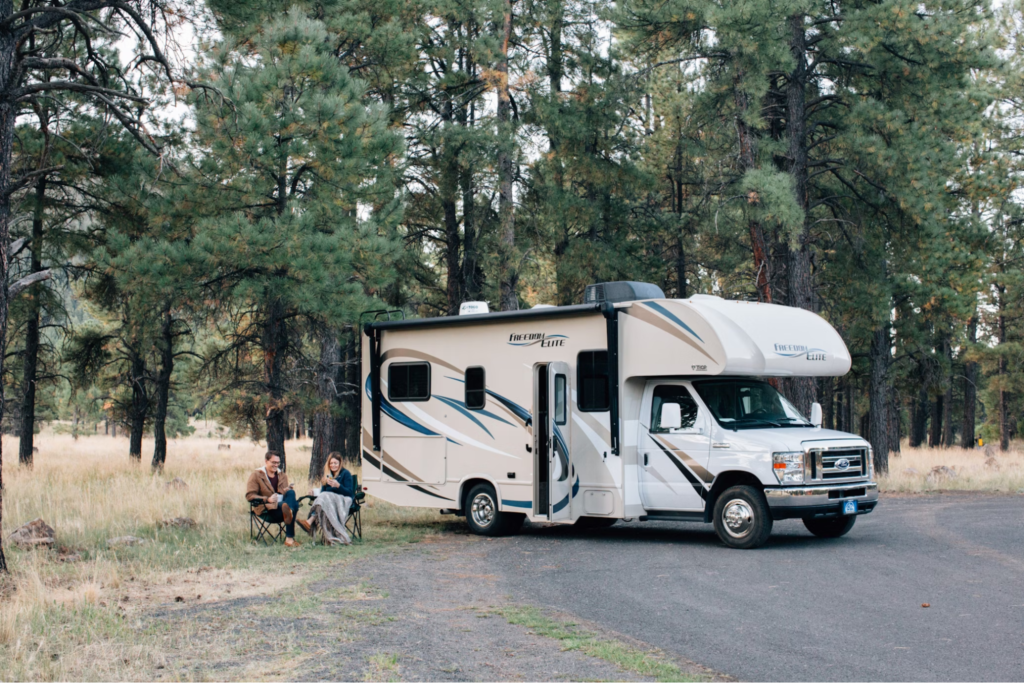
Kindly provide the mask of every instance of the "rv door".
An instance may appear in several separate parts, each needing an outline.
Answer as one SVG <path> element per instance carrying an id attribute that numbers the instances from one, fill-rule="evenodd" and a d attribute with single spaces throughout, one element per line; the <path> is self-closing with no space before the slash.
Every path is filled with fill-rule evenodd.
<path id="1" fill-rule="evenodd" d="M 550 436 L 548 440 L 549 510 L 549 521 L 571 520 L 572 492 L 575 476 L 571 458 L 570 429 L 569 421 L 571 412 L 570 397 L 570 370 L 568 364 L 561 362 L 551 362 L 547 366 L 548 388 L 548 432 Z"/>

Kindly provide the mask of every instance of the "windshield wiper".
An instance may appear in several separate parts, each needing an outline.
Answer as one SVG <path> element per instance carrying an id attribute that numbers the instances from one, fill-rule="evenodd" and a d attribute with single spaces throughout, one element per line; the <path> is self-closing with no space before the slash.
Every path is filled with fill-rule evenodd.
<path id="1" fill-rule="evenodd" d="M 783 425 L 777 422 L 771 420 L 760 418 L 741 418 L 733 424 L 741 425 L 746 423 L 753 422 L 767 424 L 771 425 L 774 427 L 782 427 Z"/>
<path id="2" fill-rule="evenodd" d="M 786 426 L 810 427 L 814 427 L 813 424 L 805 420 L 800 420 L 796 418 L 784 417 L 786 418 L 777 418 L 780 420 L 786 420 L 793 423 L 799 423 L 797 424 L 787 424 Z"/>

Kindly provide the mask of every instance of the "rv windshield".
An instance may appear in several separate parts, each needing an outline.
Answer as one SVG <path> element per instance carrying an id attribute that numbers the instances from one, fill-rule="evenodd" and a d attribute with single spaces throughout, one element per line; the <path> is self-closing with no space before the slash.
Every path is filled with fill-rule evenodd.
<path id="1" fill-rule="evenodd" d="M 725 428 L 734 429 L 812 427 L 811 423 L 771 385 L 764 381 L 744 379 L 695 380 L 693 384 L 701 398 L 718 422 Z"/>

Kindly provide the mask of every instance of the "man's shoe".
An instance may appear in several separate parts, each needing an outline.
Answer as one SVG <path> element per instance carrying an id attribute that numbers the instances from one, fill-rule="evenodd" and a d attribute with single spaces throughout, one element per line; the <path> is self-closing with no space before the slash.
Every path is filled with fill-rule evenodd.
<path id="1" fill-rule="evenodd" d="M 292 524 L 294 519 L 294 515 L 288 504 L 282 504 L 281 509 L 283 517 L 284 524 L 287 525 Z"/>
<path id="2" fill-rule="evenodd" d="M 285 547 L 299 547 L 301 544 L 294 539 L 289 537 L 285 539 L 285 544 L 284 542 Z"/>
<path id="3" fill-rule="evenodd" d="M 312 536 L 313 532 L 310 524 L 308 520 L 297 519 L 296 522 L 302 529 Z"/>

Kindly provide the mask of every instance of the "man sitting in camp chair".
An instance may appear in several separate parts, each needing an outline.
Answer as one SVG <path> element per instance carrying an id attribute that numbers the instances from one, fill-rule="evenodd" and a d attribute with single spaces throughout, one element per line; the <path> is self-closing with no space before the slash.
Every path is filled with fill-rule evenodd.
<path id="1" fill-rule="evenodd" d="M 294 489 L 290 483 L 286 473 L 280 470 L 281 462 L 281 455 L 274 451 L 267 451 L 265 458 L 265 465 L 252 473 L 247 483 L 246 500 L 251 502 L 256 501 L 262 503 L 254 508 L 252 512 L 273 524 L 285 524 L 285 546 L 296 547 L 300 545 L 294 538 L 294 530 L 296 521 L 306 529 L 308 523 L 296 519 L 299 507 Z"/>

